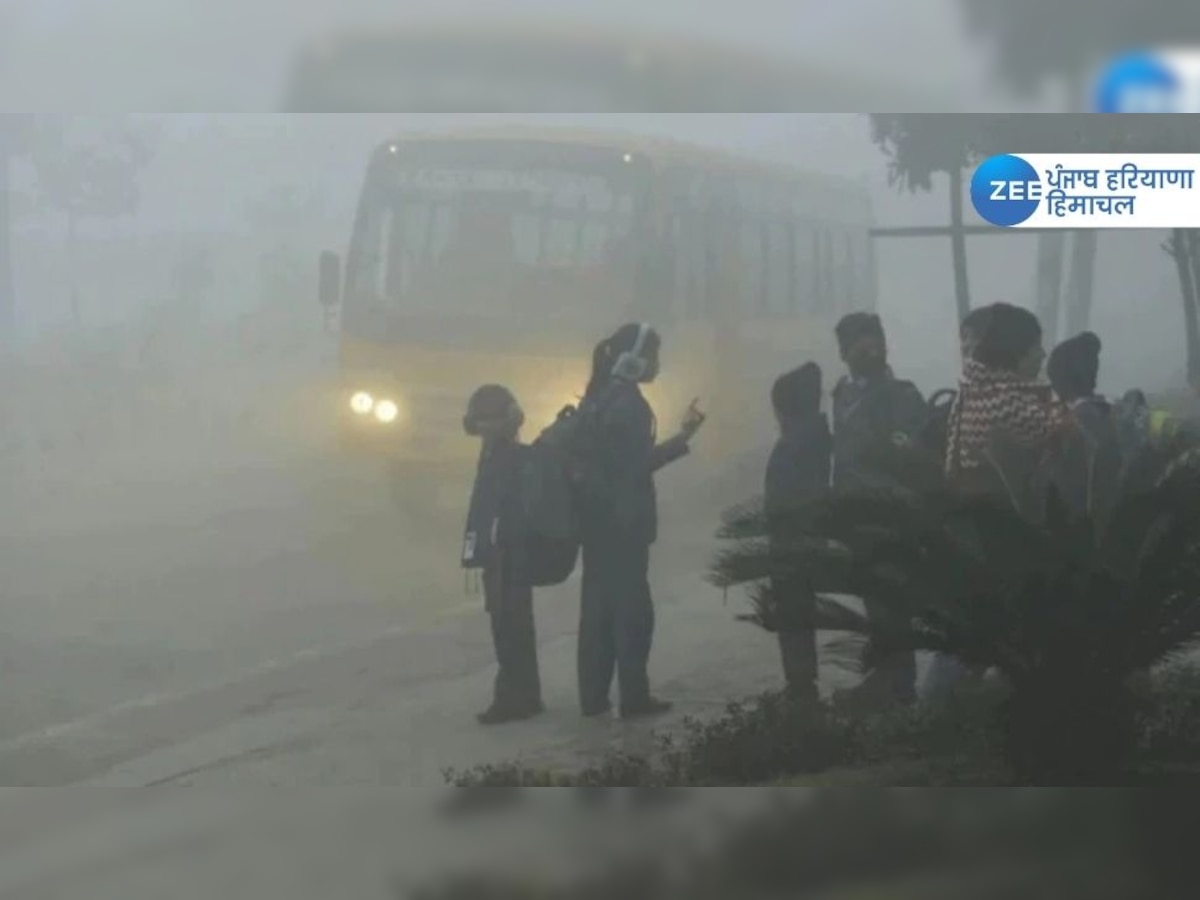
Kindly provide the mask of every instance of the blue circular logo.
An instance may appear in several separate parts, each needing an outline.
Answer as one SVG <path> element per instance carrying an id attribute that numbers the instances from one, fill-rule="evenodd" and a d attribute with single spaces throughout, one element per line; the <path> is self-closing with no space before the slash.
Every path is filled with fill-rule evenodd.
<path id="1" fill-rule="evenodd" d="M 1179 77 L 1169 66 L 1152 55 L 1144 53 L 1134 53 L 1117 58 L 1104 69 L 1095 85 L 1094 110 L 1101 113 L 1174 113 L 1184 111 L 1179 109 L 1181 85 Z"/>
<path id="2" fill-rule="evenodd" d="M 976 211 L 984 220 L 993 225 L 1007 227 L 1017 225 L 1029 219 L 1037 210 L 1041 195 L 1041 181 L 1038 173 L 1031 164 L 1019 156 L 1011 155 L 999 155 L 985 160 L 976 170 L 971 181 L 971 200 Z"/>

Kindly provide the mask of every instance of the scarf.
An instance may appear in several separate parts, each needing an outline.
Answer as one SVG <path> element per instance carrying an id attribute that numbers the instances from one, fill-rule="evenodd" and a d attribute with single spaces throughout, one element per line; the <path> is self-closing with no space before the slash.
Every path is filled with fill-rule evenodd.
<path id="1" fill-rule="evenodd" d="M 985 452 L 992 437 L 999 433 L 1023 446 L 1035 447 L 1048 441 L 1067 419 L 1069 412 L 1066 406 L 1054 398 L 1048 386 L 1024 379 L 1014 373 L 989 368 L 973 360 L 966 360 L 959 392 L 950 413 L 946 465 L 947 473 L 951 475 L 977 468 L 985 462 Z"/>

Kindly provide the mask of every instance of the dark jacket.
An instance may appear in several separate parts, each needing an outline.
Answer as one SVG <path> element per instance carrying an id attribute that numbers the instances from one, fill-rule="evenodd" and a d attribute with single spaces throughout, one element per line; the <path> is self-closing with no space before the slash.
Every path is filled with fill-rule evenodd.
<path id="1" fill-rule="evenodd" d="M 523 509 L 519 492 L 521 468 L 528 447 L 517 442 L 500 442 L 493 444 L 485 443 L 480 455 L 465 528 L 462 564 L 467 568 L 495 569 L 503 563 L 506 579 L 519 578 L 524 568 L 524 546 Z"/>
<path id="2" fill-rule="evenodd" d="M 774 628 L 782 634 L 809 631 L 813 627 L 814 595 L 804 573 L 796 569 L 791 558 L 794 550 L 783 529 L 789 521 L 788 514 L 819 498 L 829 491 L 832 454 L 832 438 L 826 417 L 819 413 L 802 421 L 786 424 L 772 451 L 767 468 L 764 489 L 764 509 L 767 519 L 769 546 L 773 559 L 771 585 L 773 600 Z M 803 677 L 810 681 L 814 670 L 809 664 Z M 793 655 L 785 649 L 785 670 Z M 815 653 L 815 646 L 807 648 L 810 655 Z"/>
<path id="3" fill-rule="evenodd" d="M 1070 509 L 1079 514 L 1089 513 L 1103 523 L 1119 491 L 1123 468 L 1122 445 L 1114 409 L 1103 397 L 1086 397 L 1071 404 L 1071 415 L 1078 426 L 1052 456 L 1050 478 L 1061 492 Z"/>
<path id="4" fill-rule="evenodd" d="M 666 465 L 688 454 L 688 445 L 681 435 L 659 444 L 654 413 L 637 385 L 621 382 L 610 386 L 598 400 L 595 458 L 597 489 L 589 491 L 584 537 L 614 532 L 636 537 L 650 545 L 657 539 L 657 502 L 653 474 Z"/>
<path id="5" fill-rule="evenodd" d="M 875 449 L 886 443 L 916 445 L 921 441 L 929 414 L 927 405 L 921 393 L 912 382 L 895 378 L 890 372 L 879 379 L 866 380 L 843 377 L 833 390 L 833 486 L 840 490 L 880 487 L 887 484 L 887 479 L 873 470 L 868 460 Z"/>
<path id="6" fill-rule="evenodd" d="M 806 420 L 785 426 L 772 451 L 767 466 L 764 489 L 764 510 L 768 518 L 792 510 L 818 498 L 829 489 L 832 463 L 832 439 L 827 419 L 823 414 L 818 414 Z"/>

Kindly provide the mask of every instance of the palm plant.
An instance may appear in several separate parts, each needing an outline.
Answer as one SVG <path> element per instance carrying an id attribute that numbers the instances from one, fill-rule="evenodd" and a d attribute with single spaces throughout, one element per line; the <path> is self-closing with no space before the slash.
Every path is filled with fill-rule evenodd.
<path id="1" fill-rule="evenodd" d="M 908 460 L 908 478 L 887 491 L 836 495 L 770 524 L 756 505 L 730 512 L 720 535 L 732 543 L 715 561 L 709 577 L 720 586 L 747 585 L 755 612 L 746 618 L 770 630 L 786 627 L 791 597 L 775 596 L 771 585 L 803 579 L 817 595 L 817 627 L 851 632 L 869 641 L 863 664 L 901 649 L 949 653 L 974 669 L 995 668 L 1006 678 L 1010 693 L 1002 709 L 1005 757 L 1019 778 L 1032 784 L 1104 782 L 1121 777 L 1133 760 L 1137 738 L 1131 677 L 1188 649 L 1200 636 L 1200 466 L 1191 459 L 1178 463 L 1177 448 L 1158 448 L 1141 459 L 1101 524 L 1093 516 L 1071 514 L 1052 487 L 1044 490 L 1035 516 L 1027 503 L 955 493 L 930 467 Z M 838 599 L 846 595 L 880 602 L 890 613 L 867 620 Z M 774 551 L 764 540 L 769 523 Z"/>

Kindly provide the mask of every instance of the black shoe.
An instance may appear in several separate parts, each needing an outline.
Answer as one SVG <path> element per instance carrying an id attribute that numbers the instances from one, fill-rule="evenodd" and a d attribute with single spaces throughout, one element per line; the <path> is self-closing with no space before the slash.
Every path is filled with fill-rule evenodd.
<path id="1" fill-rule="evenodd" d="M 535 704 L 515 706 L 494 705 L 487 710 L 477 715 L 478 723 L 485 725 L 495 725 L 518 721 L 528 720 L 537 716 L 544 712 L 544 706 L 540 701 Z"/>
<path id="2" fill-rule="evenodd" d="M 653 698 L 649 698 L 645 701 L 632 705 L 622 707 L 621 716 L 622 720 L 630 720 L 657 716 L 670 712 L 673 708 L 673 703 Z"/>
<path id="3" fill-rule="evenodd" d="M 597 718 L 611 713 L 612 709 L 612 703 L 607 701 L 602 705 L 591 707 L 583 707 L 582 712 L 583 717 L 588 718 Z"/>

